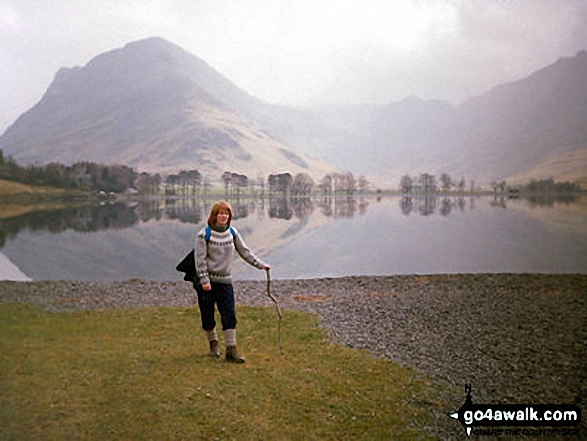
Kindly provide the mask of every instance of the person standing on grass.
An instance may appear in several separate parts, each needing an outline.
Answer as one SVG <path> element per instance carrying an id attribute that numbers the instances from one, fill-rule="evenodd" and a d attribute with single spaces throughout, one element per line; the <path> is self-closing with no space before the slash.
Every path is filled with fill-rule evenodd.
<path id="1" fill-rule="evenodd" d="M 226 361 L 238 363 L 245 363 L 244 358 L 237 353 L 236 328 L 237 322 L 231 272 L 234 250 L 249 264 L 261 270 L 270 270 L 270 265 L 260 260 L 246 245 L 241 236 L 235 228 L 230 226 L 232 218 L 232 209 L 229 203 L 225 201 L 219 201 L 213 205 L 207 222 L 208 226 L 202 229 L 198 234 L 195 241 L 195 269 L 199 282 L 196 286 L 199 307 L 201 314 L 202 326 L 209 342 L 210 354 L 216 357 L 220 357 L 219 344 L 216 330 L 215 311 L 217 305 L 221 318 L 221 322 L 224 333 L 226 348 Z"/>

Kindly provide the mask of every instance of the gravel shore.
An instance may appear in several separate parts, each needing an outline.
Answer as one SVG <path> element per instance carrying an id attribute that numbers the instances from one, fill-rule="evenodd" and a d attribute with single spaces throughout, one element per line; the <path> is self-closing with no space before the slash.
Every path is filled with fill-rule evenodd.
<path id="1" fill-rule="evenodd" d="M 456 411 L 465 400 L 464 383 L 472 384 L 473 401 L 477 403 L 574 403 L 579 397 L 584 416 L 587 399 L 587 275 L 499 274 L 364 277 L 306 280 L 274 280 L 270 288 L 284 309 L 297 309 L 317 314 L 331 338 L 335 341 L 411 367 L 446 387 L 446 409 L 442 409 L 435 432 L 444 436 L 464 436 L 460 425 L 446 416 L 447 412 Z M 52 311 L 69 311 L 77 309 L 119 308 L 147 306 L 194 306 L 196 294 L 188 282 L 157 282 L 131 280 L 124 282 L 0 282 L 0 302 L 17 302 L 38 304 Z M 274 307 L 267 297 L 265 282 L 242 281 L 234 283 L 238 304 Z M 584 422 L 579 437 L 586 432 Z M 285 335 L 284 348 L 287 352 L 287 340 Z"/>

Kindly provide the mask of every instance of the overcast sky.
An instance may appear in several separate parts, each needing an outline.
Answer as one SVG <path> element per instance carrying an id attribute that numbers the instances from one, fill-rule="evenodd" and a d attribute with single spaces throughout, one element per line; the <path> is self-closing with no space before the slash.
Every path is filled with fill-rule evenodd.
<path id="1" fill-rule="evenodd" d="M 99 53 L 121 47 L 129 42 L 152 36 L 163 37 L 201 58 L 244 90 L 267 102 L 292 105 L 369 103 L 382 104 L 412 96 L 441 99 L 456 103 L 487 91 L 496 85 L 521 78 L 565 56 L 572 56 L 582 49 L 587 49 L 587 0 L 253 0 L 0 0 L 0 133 L 40 99 L 60 67 L 82 66 Z"/>

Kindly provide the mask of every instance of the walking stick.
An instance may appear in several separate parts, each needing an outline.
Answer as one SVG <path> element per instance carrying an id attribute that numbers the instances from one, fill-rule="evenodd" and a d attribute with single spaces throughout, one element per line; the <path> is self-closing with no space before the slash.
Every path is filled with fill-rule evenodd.
<path id="1" fill-rule="evenodd" d="M 270 286 L 271 282 L 270 274 L 270 270 L 266 268 L 267 284 L 267 294 L 270 299 L 275 303 L 276 307 L 277 314 L 279 319 L 279 345 L 280 353 L 283 353 L 282 340 L 282 319 L 283 317 L 281 309 L 278 303 L 276 298 L 271 294 Z"/>

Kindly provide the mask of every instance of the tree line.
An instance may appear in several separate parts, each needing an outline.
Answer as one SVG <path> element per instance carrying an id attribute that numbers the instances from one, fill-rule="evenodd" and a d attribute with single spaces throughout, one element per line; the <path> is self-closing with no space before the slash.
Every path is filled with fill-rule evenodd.
<path id="1" fill-rule="evenodd" d="M 25 167 L 18 164 L 10 157 L 6 159 L 0 149 L 0 178 L 31 185 L 49 186 L 72 189 L 103 190 L 109 192 L 122 192 L 132 186 L 139 175 L 131 168 L 121 165 L 105 165 L 88 162 L 79 162 L 69 166 L 56 163 L 51 163 L 44 165 L 30 165 Z"/>
<path id="2" fill-rule="evenodd" d="M 399 187 L 402 194 L 434 193 L 439 191 L 448 192 L 455 189 L 460 193 L 464 193 L 468 187 L 464 177 L 458 180 L 453 180 L 448 173 L 442 173 L 438 181 L 434 175 L 427 173 L 423 173 L 418 176 L 412 177 L 408 175 L 404 175 L 400 180 Z M 470 191 L 473 192 L 475 188 L 475 183 L 472 179 L 469 184 Z"/>
<path id="3" fill-rule="evenodd" d="M 245 175 L 227 171 L 215 180 L 203 175 L 197 170 L 183 170 L 178 173 L 165 176 L 145 172 L 139 173 L 130 167 L 119 165 L 107 165 L 90 162 L 79 162 L 69 166 L 56 163 L 22 166 L 16 163 L 11 157 L 5 158 L 0 148 L 0 178 L 38 186 L 51 186 L 60 188 L 123 193 L 130 190 L 143 194 L 177 196 L 194 196 L 209 192 L 212 187 L 222 185 L 226 195 L 255 194 L 306 195 L 316 192 L 323 194 L 345 193 L 351 194 L 357 191 L 365 191 L 369 185 L 364 175 L 357 178 L 351 173 L 333 173 L 325 175 L 317 185 L 308 173 L 299 173 L 293 176 L 289 173 L 273 174 L 266 179 L 261 173 L 254 180 Z"/>
<path id="4" fill-rule="evenodd" d="M 548 193 L 581 192 L 581 187 L 576 183 L 568 182 L 556 182 L 552 179 L 547 179 L 545 180 L 532 180 L 530 183 L 523 187 L 523 190 L 527 192 Z"/>

